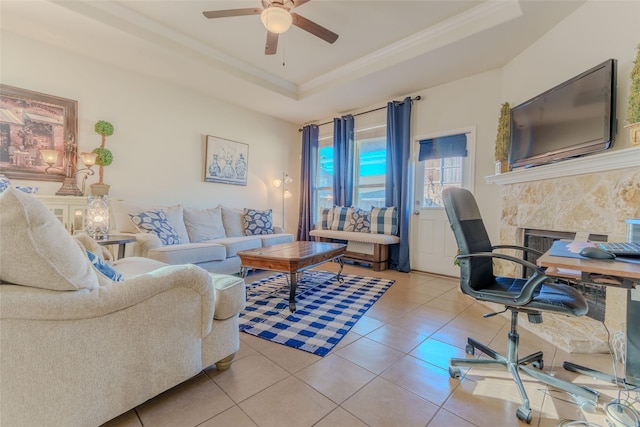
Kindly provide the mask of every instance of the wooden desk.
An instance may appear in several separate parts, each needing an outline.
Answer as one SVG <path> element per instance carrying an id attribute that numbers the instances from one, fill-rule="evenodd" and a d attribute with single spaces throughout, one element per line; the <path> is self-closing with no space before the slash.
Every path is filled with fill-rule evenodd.
<path id="1" fill-rule="evenodd" d="M 621 287 L 629 289 L 627 293 L 626 338 L 626 383 L 640 385 L 640 327 L 640 285 L 640 264 L 631 263 L 622 261 L 551 256 L 548 251 L 536 261 L 539 266 L 547 268 L 546 272 L 548 276 L 576 280 L 582 282 Z M 558 271 L 559 269 L 577 270 L 578 274 L 568 274 L 564 271 Z M 592 374 L 596 371 L 586 369 L 583 373 Z M 610 378 L 614 383 L 617 379 Z"/>
<path id="2" fill-rule="evenodd" d="M 537 259 L 537 265 L 547 268 L 547 275 L 551 276 L 577 280 L 590 283 L 596 283 L 606 285 L 618 285 L 631 288 L 636 286 L 640 281 L 640 264 L 629 263 L 621 261 L 551 256 L 547 252 Z M 582 273 L 578 275 L 568 274 L 564 272 L 559 272 L 558 269 L 565 269 L 577 271 Z"/>

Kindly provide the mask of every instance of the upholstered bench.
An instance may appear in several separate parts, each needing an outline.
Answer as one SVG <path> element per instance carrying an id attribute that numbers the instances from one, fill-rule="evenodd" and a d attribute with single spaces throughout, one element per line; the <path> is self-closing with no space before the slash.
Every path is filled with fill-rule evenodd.
<path id="1" fill-rule="evenodd" d="M 320 221 L 309 234 L 317 241 L 346 243 L 347 247 L 343 259 L 370 265 L 375 272 L 388 269 L 388 251 L 389 245 L 397 244 L 401 241 L 396 234 L 398 230 L 397 209 L 393 207 L 372 207 L 370 212 L 357 207 L 350 207 L 336 206 L 332 208 L 322 208 L 320 214 Z"/>
<path id="2" fill-rule="evenodd" d="M 398 236 L 383 234 L 375 234 L 359 232 L 317 229 L 310 231 L 310 235 L 317 241 L 338 242 L 342 242 L 347 244 L 347 248 L 343 259 L 361 263 L 371 266 L 374 271 L 382 271 L 388 269 L 388 251 L 389 245 L 397 244 L 401 241 Z"/>

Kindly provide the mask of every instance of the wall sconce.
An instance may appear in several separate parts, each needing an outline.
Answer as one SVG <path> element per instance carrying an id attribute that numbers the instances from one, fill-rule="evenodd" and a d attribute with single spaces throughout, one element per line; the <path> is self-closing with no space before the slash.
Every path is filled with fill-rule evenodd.
<path id="1" fill-rule="evenodd" d="M 293 182 L 292 178 L 287 174 L 283 172 L 282 179 L 274 179 L 272 182 L 274 187 L 278 188 L 282 187 L 282 226 L 284 229 L 285 223 L 285 199 L 292 198 L 292 193 L 285 187 Z"/>
<path id="2" fill-rule="evenodd" d="M 91 168 L 95 165 L 97 154 L 85 152 L 79 153 L 85 167 L 72 172 L 73 161 L 76 161 L 75 151 L 72 147 L 72 143 L 65 143 L 65 147 L 63 152 L 62 167 L 58 167 L 54 166 L 57 162 L 61 152 L 56 150 L 40 150 L 41 157 L 48 166 L 45 170 L 46 174 L 50 169 L 57 170 L 62 170 L 65 174 L 65 178 L 61 187 L 56 193 L 56 195 L 67 195 L 80 196 L 84 195 L 85 183 L 87 178 L 95 173 Z M 84 174 L 82 185 L 82 189 L 78 189 L 76 178 L 78 174 Z"/>

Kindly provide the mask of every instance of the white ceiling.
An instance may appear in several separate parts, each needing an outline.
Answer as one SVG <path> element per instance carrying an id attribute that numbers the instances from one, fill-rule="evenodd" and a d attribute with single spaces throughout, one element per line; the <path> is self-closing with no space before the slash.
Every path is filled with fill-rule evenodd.
<path id="1" fill-rule="evenodd" d="M 206 20 L 201 11 L 261 7 L 261 0 L 199 0 L 193 1 L 107 0 L 97 1 L 1 0 L 0 7 L 2 29 L 142 73 L 174 82 L 297 124 L 323 119 L 400 97 L 424 89 L 502 66 L 581 5 L 583 0 L 472 1 L 460 0 L 369 1 L 363 0 L 336 1 L 314 0 L 295 8 L 295 12 L 339 34 L 338 40 L 332 45 L 294 26 L 280 37 L 277 55 L 264 55 L 266 31 L 257 15 Z"/>

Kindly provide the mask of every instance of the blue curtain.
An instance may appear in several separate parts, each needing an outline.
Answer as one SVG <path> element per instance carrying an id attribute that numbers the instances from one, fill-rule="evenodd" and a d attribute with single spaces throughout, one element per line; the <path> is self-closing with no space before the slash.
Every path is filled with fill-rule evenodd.
<path id="1" fill-rule="evenodd" d="M 387 104 L 387 152 L 385 194 L 385 202 L 387 206 L 396 206 L 398 211 L 398 226 L 400 243 L 389 248 L 389 268 L 403 272 L 410 272 L 409 243 L 409 220 L 412 209 L 409 191 L 411 187 L 409 164 L 410 158 L 410 140 L 411 98 L 407 97 L 401 102 L 394 101 Z"/>
<path id="2" fill-rule="evenodd" d="M 347 115 L 340 118 L 334 118 L 334 169 L 333 188 L 334 204 L 340 206 L 351 206 L 353 199 L 354 151 L 354 119 L 352 115 Z"/>
<path id="3" fill-rule="evenodd" d="M 303 127 L 302 136 L 302 141 L 300 199 L 300 210 L 297 239 L 303 241 L 311 240 L 309 233 L 313 228 L 313 213 L 315 209 L 314 202 L 314 190 L 315 180 L 317 175 L 316 170 L 318 162 L 318 125 L 307 125 Z"/>

